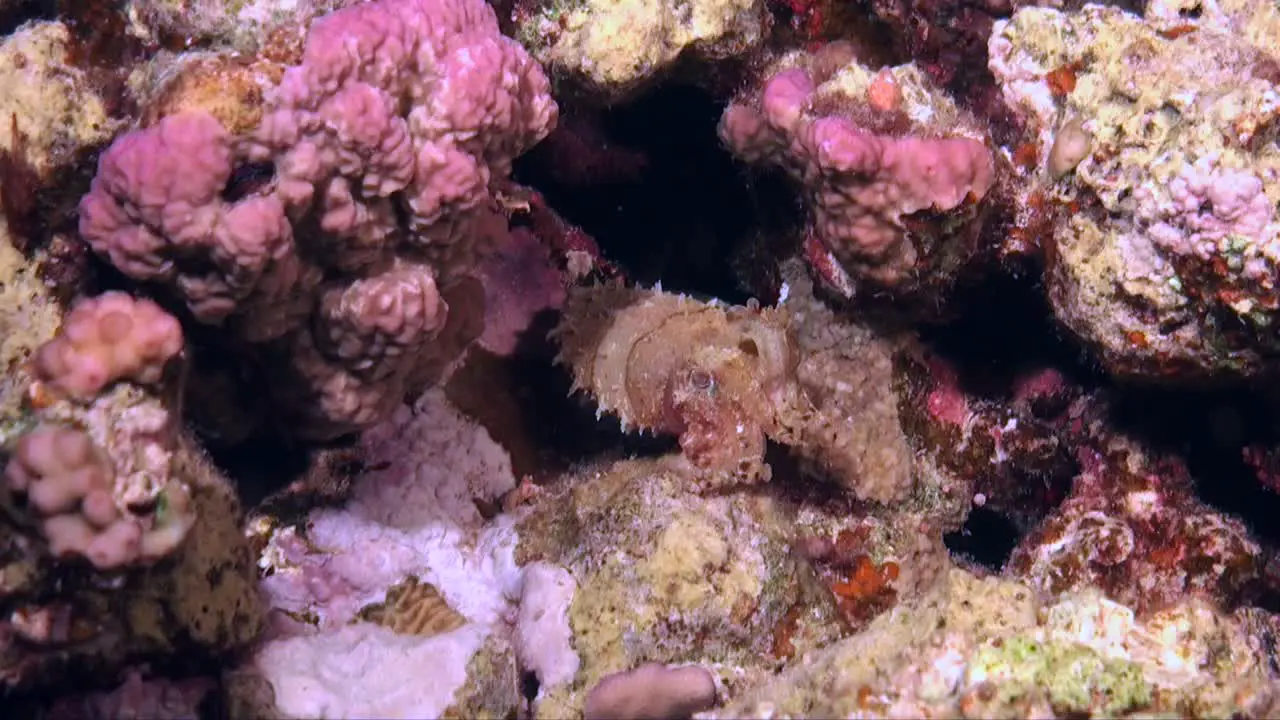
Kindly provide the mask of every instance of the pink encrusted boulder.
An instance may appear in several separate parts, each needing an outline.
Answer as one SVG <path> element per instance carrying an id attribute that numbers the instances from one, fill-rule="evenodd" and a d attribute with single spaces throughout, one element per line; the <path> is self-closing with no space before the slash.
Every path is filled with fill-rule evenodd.
<path id="1" fill-rule="evenodd" d="M 411 393 L 430 385 L 482 330 L 483 300 L 476 278 L 483 257 L 503 245 L 509 230 L 491 189 L 510 174 L 512 160 L 551 132 L 558 115 L 545 75 L 517 43 L 501 35 L 493 10 L 482 0 L 378 0 L 330 13 L 311 26 L 300 64 L 287 69 L 267 98 L 259 126 L 235 136 L 211 116 L 196 111 L 174 114 L 118 140 L 100 159 L 99 174 L 81 205 L 81 233 L 96 251 L 133 279 L 161 284 L 185 305 L 195 321 L 224 328 L 231 344 L 250 349 L 263 372 L 278 424 L 304 439 L 327 439 L 369 426 Z"/>
<path id="2" fill-rule="evenodd" d="M 849 47 L 836 42 L 814 53 L 796 53 L 782 59 L 761 84 L 727 107 L 719 126 L 720 138 L 735 155 L 748 163 L 783 167 L 801 186 L 811 217 L 805 255 L 829 288 L 849 297 L 862 293 L 886 293 L 898 299 L 923 299 L 922 308 L 941 304 L 964 272 L 979 266 L 990 250 L 982 232 L 991 215 L 998 170 L 981 127 L 909 65 L 874 72 L 856 62 Z"/>

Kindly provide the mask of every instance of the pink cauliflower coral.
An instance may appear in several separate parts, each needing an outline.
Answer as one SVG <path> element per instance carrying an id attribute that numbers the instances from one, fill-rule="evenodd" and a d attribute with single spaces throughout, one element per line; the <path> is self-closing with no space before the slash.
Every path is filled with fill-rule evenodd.
<path id="1" fill-rule="evenodd" d="M 509 174 L 513 159 L 549 133 L 558 116 L 546 77 L 518 44 L 500 34 L 494 13 L 483 0 L 378 0 L 328 14 L 310 28 L 301 64 L 290 68 L 269 96 L 261 124 L 244 136 L 233 136 L 213 117 L 196 113 L 175 115 L 123 137 L 102 156 L 93 186 L 81 205 L 81 231 L 91 246 L 131 278 L 168 284 L 200 323 L 225 325 L 234 338 L 257 347 L 280 422 L 296 435 L 323 440 L 378 421 L 410 391 L 425 385 L 480 332 L 469 319 L 483 315 L 483 298 L 471 276 L 481 257 L 502 240 L 508 228 L 495 203 L 490 183 Z M 265 163 L 274 167 L 274 181 L 261 189 L 238 187 L 237 170 Z"/>
<path id="2" fill-rule="evenodd" d="M 33 369 L 36 376 L 71 397 L 81 401 L 90 400 L 115 381 L 127 379 L 143 384 L 154 384 L 160 380 L 168 363 L 182 351 L 184 342 L 182 330 L 177 320 L 150 300 L 134 298 L 123 292 L 109 292 L 76 304 L 64 320 L 60 332 L 54 339 L 40 347 L 34 356 Z"/>
<path id="3" fill-rule="evenodd" d="M 181 543 L 194 520 L 185 490 L 176 483 L 165 496 L 164 521 L 155 523 L 149 518 L 118 507 L 114 491 L 114 472 L 110 461 L 85 432 L 55 425 L 43 424 L 21 437 L 4 471 L 10 491 L 25 495 L 30 508 L 41 521 L 42 531 L 54 556 L 81 555 L 99 569 L 118 568 L 139 560 L 152 561 L 165 556 Z"/>
<path id="4" fill-rule="evenodd" d="M 990 152 L 971 122 L 937 92 L 920 84 L 928 106 L 908 116 L 898 93 L 886 104 L 882 85 L 918 79 L 899 68 L 900 80 L 883 70 L 857 98 L 850 94 L 849 86 L 831 78 L 843 63 L 838 48 L 789 60 L 762 85 L 728 107 L 720 123 L 720 136 L 733 153 L 747 162 L 779 165 L 801 182 L 813 219 L 811 240 L 821 245 L 806 254 L 829 285 L 849 296 L 861 285 L 902 294 L 930 287 L 947 290 L 960 268 L 975 254 L 985 212 L 983 201 L 995 182 L 995 166 Z M 931 117 L 928 126 L 911 117 Z"/>

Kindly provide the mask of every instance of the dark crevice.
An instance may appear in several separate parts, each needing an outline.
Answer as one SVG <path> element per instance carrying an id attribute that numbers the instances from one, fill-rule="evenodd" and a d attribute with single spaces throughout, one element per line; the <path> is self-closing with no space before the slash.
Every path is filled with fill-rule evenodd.
<path id="1" fill-rule="evenodd" d="M 35 20 L 45 20 L 54 18 L 58 12 L 58 0 L 18 0 L 17 2 L 5 3 L 3 8 L 0 12 L 0 32 L 6 36 L 12 33 L 25 23 Z"/>
<path id="2" fill-rule="evenodd" d="M 565 368 L 554 363 L 557 347 L 546 335 L 560 317 L 550 312 L 539 315 L 510 357 L 501 358 L 476 350 L 447 387 L 448 398 L 461 410 L 482 422 L 493 437 L 512 454 L 514 471 L 543 476 L 604 456 L 657 456 L 678 450 L 675 437 L 623 432 L 617 418 L 609 414 L 598 415 L 596 401 L 580 392 L 571 392 L 572 380 Z"/>
<path id="3" fill-rule="evenodd" d="M 724 106 L 711 93 L 693 86 L 673 85 L 656 90 L 629 104 L 583 116 L 569 116 L 549 139 L 516 162 L 515 179 L 540 191 L 560 214 L 595 238 L 607 258 L 619 264 L 632 280 L 646 286 L 661 282 L 665 290 L 711 296 L 738 304 L 750 297 L 729 259 L 738 256 L 761 232 L 762 219 L 795 213 L 792 194 L 752 191 L 760 186 L 748 181 L 747 170 L 718 142 L 717 127 Z"/>
<path id="4" fill-rule="evenodd" d="M 964 524 L 959 530 L 944 535 L 944 543 L 952 554 L 993 572 L 1000 572 L 1008 560 L 1019 539 L 1018 529 L 1005 517 L 984 508 L 976 508 L 969 515 Z"/>
<path id="5" fill-rule="evenodd" d="M 982 284 L 963 289 L 952 301 L 961 311 L 944 324 L 926 325 L 920 329 L 921 340 L 956 369 L 966 391 L 982 396 L 1002 397 L 1015 379 L 1029 372 L 1044 368 L 1055 368 L 1072 382 L 1093 388 L 1105 381 L 1101 369 L 1058 325 L 1037 278 L 1031 275 L 1022 277 L 998 276 L 987 278 Z"/>
<path id="6" fill-rule="evenodd" d="M 1280 544 L 1280 527 L 1272 521 L 1280 512 L 1280 496 L 1259 482 L 1256 471 L 1245 461 L 1244 448 L 1251 446 L 1270 448 L 1280 446 L 1280 436 L 1271 396 L 1244 388 L 1207 390 L 1123 388 L 1116 395 L 1111 411 L 1114 426 L 1142 440 L 1156 452 L 1176 454 L 1185 459 L 1196 484 L 1197 496 L 1212 507 L 1242 518 L 1260 540 Z"/>

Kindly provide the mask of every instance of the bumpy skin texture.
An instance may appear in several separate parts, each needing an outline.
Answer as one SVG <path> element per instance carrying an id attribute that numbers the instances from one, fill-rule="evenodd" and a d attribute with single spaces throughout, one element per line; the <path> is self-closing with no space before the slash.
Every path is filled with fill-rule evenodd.
<path id="1" fill-rule="evenodd" d="M 288 69 L 268 98 L 261 122 L 254 131 L 235 137 L 211 116 L 198 112 L 179 113 L 122 138 L 102 156 L 92 189 L 81 203 L 81 232 L 94 249 L 133 279 L 163 283 L 173 289 L 200 323 L 225 325 L 235 337 L 259 348 L 284 426 L 301 437 L 323 439 L 367 426 L 387 413 L 411 388 L 424 385 L 474 337 L 483 302 L 475 282 L 465 277 L 507 228 L 490 191 L 490 182 L 509 174 L 512 159 L 548 133 L 558 114 L 544 74 L 519 46 L 499 33 L 493 11 L 481 0 L 381 0 L 334 12 L 311 26 L 301 64 Z M 275 181 L 260 188 L 243 169 L 273 166 Z"/>
<path id="2" fill-rule="evenodd" d="M 595 400 L 601 413 L 616 414 L 625 429 L 678 436 L 689 479 L 703 490 L 770 480 L 773 470 L 765 461 L 766 439 L 786 446 L 803 465 L 861 500 L 889 504 L 902 500 L 913 489 L 912 451 L 901 428 L 893 390 L 890 343 L 875 339 L 866 328 L 848 325 L 820 304 L 801 265 L 787 262 L 785 273 L 794 283 L 792 296 L 777 308 L 730 306 L 659 291 L 602 285 L 571 290 L 556 337 L 562 349 L 558 359 L 573 372 L 574 386 Z"/>
<path id="3" fill-rule="evenodd" d="M 602 285 L 582 288 L 570 295 L 562 322 L 555 334 L 561 345 L 560 361 L 572 369 L 576 388 L 589 392 L 603 412 L 615 413 L 625 428 L 678 435 L 684 457 L 692 466 L 697 483 L 708 486 L 768 480 L 772 471 L 764 461 L 765 438 L 787 440 L 796 409 L 806 406 L 794 381 L 795 359 L 784 316 L 776 310 L 714 305 L 676 294 Z"/>
<path id="4" fill-rule="evenodd" d="M 1276 110 L 1277 65 L 1265 49 L 1280 33 L 1230 28 L 1216 11 L 1197 21 L 1158 13 L 1147 19 L 1113 8 L 1090 5 L 1076 14 L 1032 7 L 996 24 L 990 42 L 990 64 L 1008 103 L 1037 137 L 1030 153 L 1046 171 L 1031 201 L 1051 207 L 1059 218 L 1046 233 L 1046 287 L 1058 319 L 1091 346 L 1112 373 L 1186 380 L 1227 373 L 1252 376 L 1265 370 L 1277 346 L 1275 323 L 1280 300 L 1275 284 L 1280 233 L 1274 209 L 1280 197 L 1280 152 L 1270 138 Z M 1062 162 L 1066 145 L 1072 162 Z"/>
<path id="5" fill-rule="evenodd" d="M 915 455 L 904 432 L 893 381 L 894 342 L 876 335 L 871 329 L 851 322 L 826 306 L 813 292 L 813 283 L 799 261 L 789 261 L 782 266 L 782 276 L 789 292 L 779 308 L 788 314 L 798 359 L 795 378 L 809 402 L 804 422 L 791 449 L 806 468 L 844 488 L 859 498 L 889 504 L 901 502 L 914 486 L 912 467 Z"/>
<path id="6" fill-rule="evenodd" d="M 991 203 L 983 202 L 996 181 L 996 167 L 982 132 L 948 99 L 929 85 L 912 66 L 902 66 L 878 75 L 852 61 L 852 51 L 836 43 L 815 53 L 788 55 L 773 69 L 761 87 L 753 89 L 727 108 L 720 123 L 720 137 L 734 154 L 746 162 L 782 166 L 801 184 L 812 215 L 809 258 L 829 285 L 846 295 L 877 290 L 898 297 L 916 295 L 935 300 L 953 286 L 956 275 L 981 253 L 981 231 Z"/>

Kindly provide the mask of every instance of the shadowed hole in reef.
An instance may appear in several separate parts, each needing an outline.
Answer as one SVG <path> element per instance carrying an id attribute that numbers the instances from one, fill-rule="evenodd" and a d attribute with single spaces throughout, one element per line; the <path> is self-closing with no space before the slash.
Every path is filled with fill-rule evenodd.
<path id="1" fill-rule="evenodd" d="M 1057 370 L 1069 385 L 1080 385 L 1087 391 L 1105 381 L 1103 375 L 1083 350 L 1059 326 L 1036 278 L 1039 273 L 1028 273 L 1020 277 L 1006 276 L 987 277 L 979 284 L 961 289 L 952 301 L 958 313 L 942 322 L 920 325 L 920 339 L 955 371 L 960 389 L 977 399 L 1004 403 L 1011 399 L 1020 380 L 1047 368 Z M 1000 571 L 1020 539 L 1017 518 L 1007 517 L 992 507 L 974 508 L 961 529 L 944 537 L 947 547 L 957 557 L 993 571 Z M 1063 493 L 1070 487 L 1069 478 L 1061 477 Z M 1027 477 L 1025 482 L 1042 482 L 1041 478 Z M 1034 523 L 1038 516 L 1023 518 Z"/>
<path id="2" fill-rule="evenodd" d="M 50 20 L 56 17 L 59 11 L 59 0 L 13 0 L 5 3 L 0 3 L 0 34 L 7 36 L 11 34 L 26 22 L 34 20 Z"/>
<path id="3" fill-rule="evenodd" d="M 536 700 L 540 689 L 540 684 L 536 674 L 532 671 L 527 670 L 521 673 L 520 682 L 522 696 L 529 702 Z"/>
<path id="4" fill-rule="evenodd" d="M 1259 541 L 1273 547 L 1280 542 L 1280 529 L 1269 520 L 1280 513 L 1280 496 L 1263 486 L 1243 456 L 1243 448 L 1252 445 L 1265 448 L 1280 446 L 1280 425 L 1272 408 L 1273 397 L 1228 382 L 1205 388 L 1152 388 L 1110 379 L 1071 336 L 1059 328 L 1039 286 L 1030 279 L 996 278 L 966 292 L 958 300 L 963 312 L 948 322 L 922 329 L 923 340 L 956 368 L 964 389 L 981 396 L 998 397 L 1008 390 L 1011 380 L 1039 367 L 1054 367 L 1086 390 L 1102 389 L 1109 399 L 1109 426 L 1140 441 L 1155 454 L 1172 454 L 1185 460 L 1195 484 L 1195 496 L 1214 508 L 1243 518 Z M 965 527 L 969 535 L 948 536 L 947 542 L 953 551 L 986 565 L 981 552 L 970 547 L 990 533 L 989 509 L 975 512 Z"/>
<path id="5" fill-rule="evenodd" d="M 1010 390 L 1015 379 L 1027 373 L 1046 368 L 1055 368 L 1069 380 L 1091 388 L 1104 380 L 1101 371 L 1073 339 L 1060 328 L 1037 280 L 1031 275 L 1023 277 L 995 276 L 959 292 L 952 302 L 960 310 L 958 315 L 941 323 L 921 327 L 921 338 L 934 351 L 954 366 L 966 390 L 982 396 L 1000 397 Z"/>
<path id="6" fill-rule="evenodd" d="M 1273 612 L 1280 610 L 1280 527 L 1273 520 L 1280 512 L 1280 488 L 1270 487 L 1245 457 L 1245 448 L 1266 450 L 1280 447 L 1280 427 L 1274 410 L 1275 394 L 1240 385 L 1207 389 L 1127 388 L 1111 405 L 1114 426 L 1142 440 L 1156 454 L 1167 453 L 1184 459 L 1192 478 L 1196 497 L 1214 509 L 1241 518 L 1253 538 L 1262 544 L 1264 570 L 1260 579 L 1248 588 L 1240 600 L 1246 604 L 1257 605 Z"/>
<path id="7" fill-rule="evenodd" d="M 1280 543 L 1280 527 L 1273 520 L 1280 512 L 1280 495 L 1264 486 L 1244 457 L 1244 447 L 1272 448 L 1280 445 L 1277 418 L 1272 406 L 1275 397 L 1244 387 L 1229 387 L 1218 389 L 1163 389 L 1129 388 L 1118 394 L 1111 408 L 1115 426 L 1141 439 L 1156 452 L 1175 454 L 1185 459 L 1195 484 L 1196 496 L 1214 508 L 1241 517 L 1258 539 L 1271 544 Z"/>
<path id="8" fill-rule="evenodd" d="M 957 557 L 994 572 L 1001 571 L 1019 540 L 1018 531 L 1011 522 L 1002 516 L 985 508 L 975 508 L 969 515 L 961 529 L 944 535 L 944 542 L 949 551 Z"/>
<path id="9" fill-rule="evenodd" d="M 660 281 L 666 290 L 714 297 L 739 304 L 749 299 L 731 261 L 771 218 L 795 214 L 795 195 L 758 186 L 745 166 L 735 161 L 718 140 L 717 126 L 725 104 L 700 88 L 684 85 L 671 85 L 656 89 L 626 105 L 587 114 L 566 115 L 553 135 L 515 163 L 515 179 L 540 191 L 556 211 L 594 237 L 607 258 L 621 266 L 632 280 L 647 287 Z"/>

